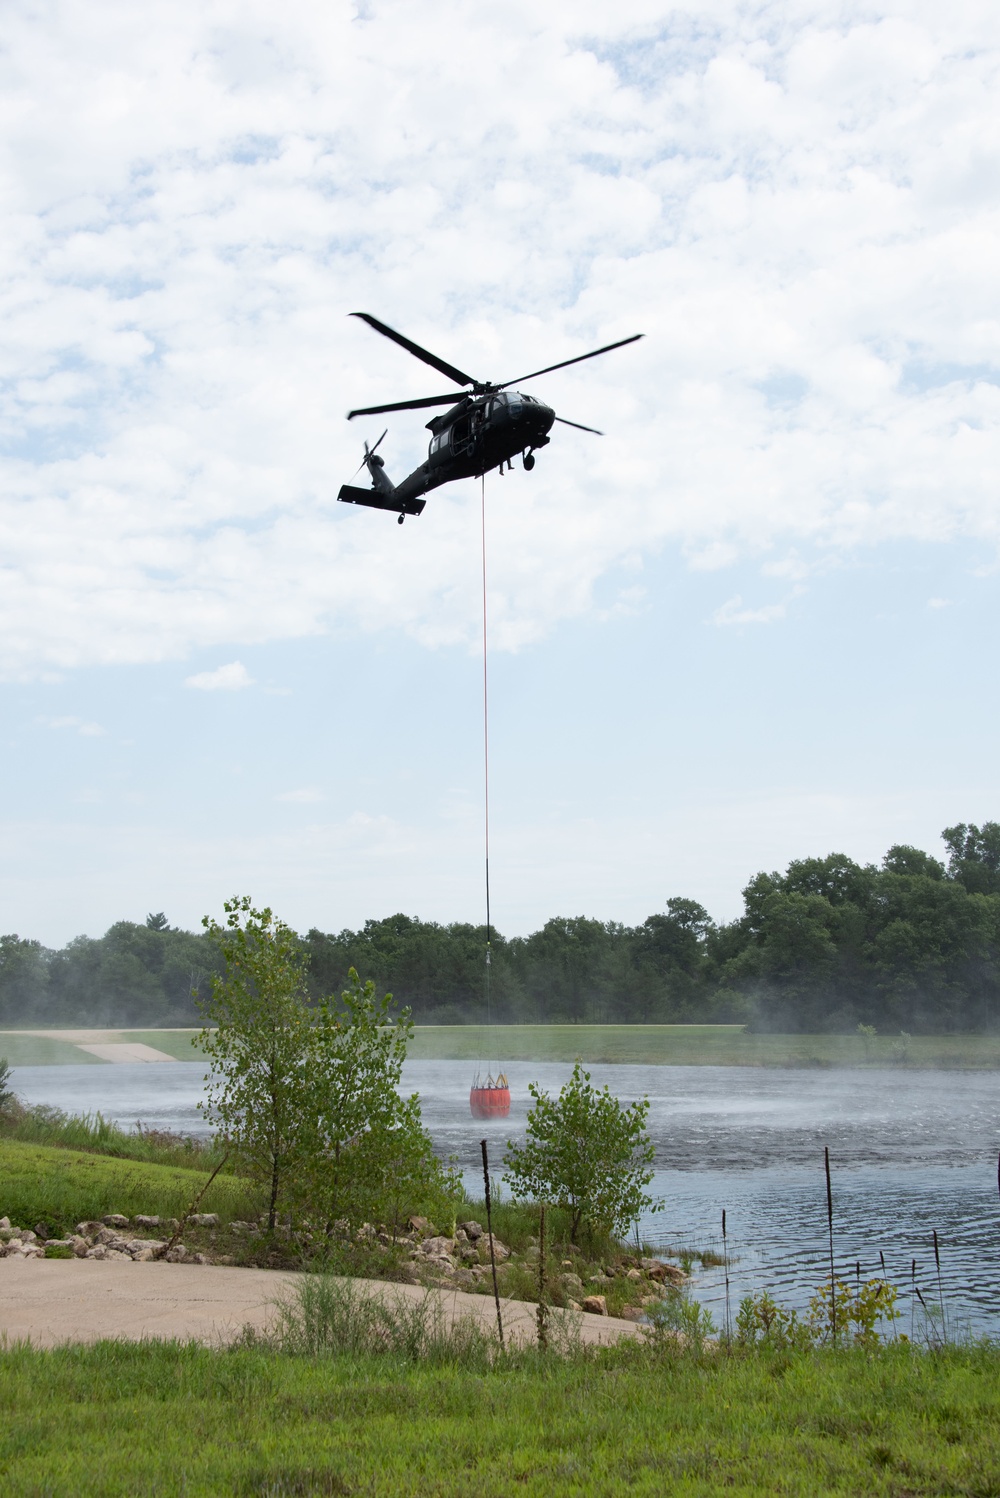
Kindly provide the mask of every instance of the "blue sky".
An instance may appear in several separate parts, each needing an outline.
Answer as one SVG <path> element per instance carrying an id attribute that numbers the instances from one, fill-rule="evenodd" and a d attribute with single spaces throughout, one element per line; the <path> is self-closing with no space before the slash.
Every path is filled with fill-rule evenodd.
<path id="1" fill-rule="evenodd" d="M 266 5 L 58 3 L 44 14 L 15 3 L 2 71 L 5 343 L 0 353 L 0 655 L 6 802 L 0 818 L 3 927 L 55 943 L 155 909 L 186 926 L 239 890 L 271 903 L 293 926 L 335 929 L 399 909 L 437 920 L 482 918 L 482 814 L 477 490 L 440 490 L 407 525 L 332 502 L 382 423 L 343 421 L 347 406 L 437 392 L 440 379 L 345 315 L 366 308 L 475 373 L 500 378 L 641 330 L 644 342 L 531 386 L 568 417 L 604 428 L 604 440 L 561 429 L 532 472 L 487 478 L 491 590 L 494 916 L 503 931 L 528 931 L 555 913 L 638 921 L 680 893 L 731 919 L 754 871 L 832 849 L 875 860 L 896 840 L 934 848 L 946 823 L 998 817 L 996 619 L 1000 392 L 997 285 L 1000 21 L 988 5 L 653 5 L 643 0 L 477 11 L 455 4 Z M 419 461 L 426 435 L 416 413 L 393 418 L 382 450 L 394 478 Z"/>

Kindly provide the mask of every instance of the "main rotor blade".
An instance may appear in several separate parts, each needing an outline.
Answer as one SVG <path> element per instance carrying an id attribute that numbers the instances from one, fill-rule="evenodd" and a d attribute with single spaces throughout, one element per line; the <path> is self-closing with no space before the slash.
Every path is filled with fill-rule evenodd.
<path id="1" fill-rule="evenodd" d="M 496 388 L 503 389 L 567 366 L 593 358 L 607 352 L 639 340 L 644 336 L 640 334 L 632 336 L 577 357 L 569 359 L 508 381 Z"/>
<path id="2" fill-rule="evenodd" d="M 415 409 L 421 409 L 436 406 L 457 404 L 463 398 L 460 392 L 449 394 L 364 408 L 355 409 L 348 412 L 347 419 L 351 420 L 356 416 Z"/>
<path id="3" fill-rule="evenodd" d="M 480 382 L 415 343 L 369 314 L 362 312 L 348 314 L 357 317 L 366 322 L 372 328 L 396 343 L 421 360 L 460 385 L 478 385 Z"/>
<path id="4" fill-rule="evenodd" d="M 554 420 L 563 424 L 568 425 L 577 429 L 592 433 L 596 435 L 604 435 L 604 433 L 596 429 L 555 416 Z"/>

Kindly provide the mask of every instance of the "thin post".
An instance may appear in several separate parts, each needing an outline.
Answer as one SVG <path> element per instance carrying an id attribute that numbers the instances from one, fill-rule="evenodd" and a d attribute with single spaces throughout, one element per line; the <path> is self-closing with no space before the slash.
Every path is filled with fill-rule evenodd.
<path id="1" fill-rule="evenodd" d="M 501 1350 L 505 1349 L 501 1310 L 497 1276 L 492 1224 L 491 1195 L 488 1161 L 487 1141 L 484 1137 L 481 1141 L 485 1194 L 491 1267 L 499 1337 Z"/>
<path id="2" fill-rule="evenodd" d="M 880 1248 L 879 1255 L 881 1265 L 883 1282 L 886 1292 L 886 1303 L 888 1304 L 888 1298 L 889 1286 L 886 1263 L 884 1253 Z M 893 1341 L 898 1341 L 898 1332 L 895 1319 L 892 1320 Z"/>
<path id="3" fill-rule="evenodd" d="M 540 1207 L 539 1240 L 538 1285 L 537 1326 L 538 1330 L 538 1345 L 542 1351 L 548 1350 L 547 1333 L 546 1278 L 546 1248 L 545 1231 L 546 1217 L 545 1204 L 541 1203 Z"/>
<path id="4" fill-rule="evenodd" d="M 936 1271 L 939 1308 L 941 1316 L 942 1334 L 943 1341 L 947 1342 L 947 1329 L 943 1299 L 941 1267 L 937 1229 L 933 1229 L 933 1243 Z"/>
<path id="5" fill-rule="evenodd" d="M 722 1217 L 721 1222 L 722 1228 L 725 1286 L 725 1320 L 727 1345 L 731 1340 L 730 1288 L 728 1266 L 727 1229 L 726 1209 L 722 1209 Z"/>
<path id="6" fill-rule="evenodd" d="M 831 1298 L 831 1326 L 833 1342 L 836 1346 L 837 1336 L 836 1311 L 836 1288 L 834 1258 L 832 1191 L 829 1148 L 825 1146 L 824 1151 L 827 1202 Z"/>
<path id="7" fill-rule="evenodd" d="M 189 1219 L 193 1216 L 207 1192 L 222 1169 L 227 1162 L 232 1151 L 231 1145 L 226 1150 L 206 1182 L 197 1193 L 179 1222 L 176 1230 L 167 1244 L 159 1251 L 158 1256 L 164 1258 L 176 1246 L 184 1232 Z"/>

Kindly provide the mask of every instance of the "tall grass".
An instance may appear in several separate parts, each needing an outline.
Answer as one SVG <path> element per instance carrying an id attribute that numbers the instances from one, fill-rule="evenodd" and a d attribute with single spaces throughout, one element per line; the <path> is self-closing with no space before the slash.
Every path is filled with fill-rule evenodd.
<path id="1" fill-rule="evenodd" d="M 100 1112 L 72 1115 L 52 1106 L 41 1104 L 28 1107 L 15 1100 L 0 1111 L 0 1139 L 58 1147 L 148 1163 L 211 1170 L 224 1153 L 214 1138 L 204 1139 L 144 1128 L 139 1121 L 133 1130 L 126 1130 L 116 1123 L 106 1120 Z"/>
<path id="2" fill-rule="evenodd" d="M 316 1273 L 302 1277 L 292 1293 L 274 1303 L 275 1321 L 267 1333 L 245 1330 L 242 1341 L 243 1346 L 262 1346 L 292 1357 L 343 1357 L 454 1368 L 483 1373 L 500 1368 L 522 1367 L 540 1354 L 530 1330 L 522 1327 L 522 1336 L 500 1342 L 496 1329 L 475 1317 L 450 1315 L 445 1297 L 429 1292 L 411 1296 L 400 1290 L 387 1295 L 356 1281 Z M 589 1355 L 579 1336 L 579 1318 L 564 1313 L 549 1320 L 546 1346 L 566 1358 L 586 1360 Z"/>

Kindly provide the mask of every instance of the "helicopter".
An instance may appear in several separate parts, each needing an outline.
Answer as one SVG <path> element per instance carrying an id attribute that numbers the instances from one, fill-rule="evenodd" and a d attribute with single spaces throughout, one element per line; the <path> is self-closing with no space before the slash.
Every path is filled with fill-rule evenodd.
<path id="1" fill-rule="evenodd" d="M 395 486 L 385 472 L 384 459 L 377 452 L 388 428 L 371 449 L 366 442 L 362 467 L 366 467 L 372 480 L 372 489 L 342 485 L 337 500 L 397 513 L 400 526 L 407 515 L 420 515 L 426 504 L 423 494 L 446 483 L 479 476 L 494 468 L 511 470 L 513 456 L 522 454 L 523 468 L 529 472 L 535 465 L 535 451 L 549 444 L 551 427 L 556 422 L 601 436 L 598 430 L 557 416 L 553 409 L 532 396 L 510 388 L 549 372 L 576 364 L 639 340 L 641 333 L 500 384 L 479 381 L 365 312 L 350 313 L 459 385 L 472 387 L 457 397 L 452 393 L 349 411 L 347 418 L 440 406 L 451 407 L 425 424 L 431 435 L 427 460 Z"/>

